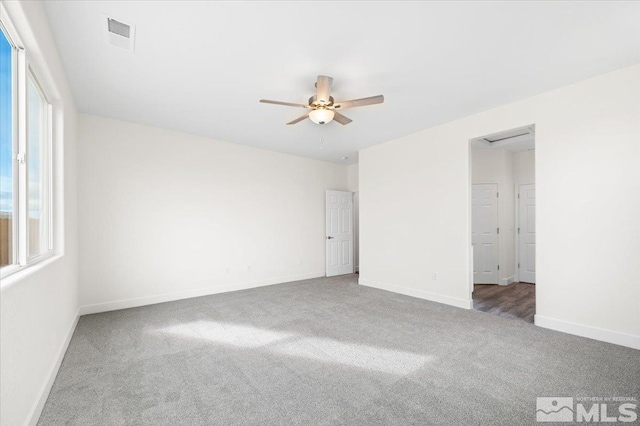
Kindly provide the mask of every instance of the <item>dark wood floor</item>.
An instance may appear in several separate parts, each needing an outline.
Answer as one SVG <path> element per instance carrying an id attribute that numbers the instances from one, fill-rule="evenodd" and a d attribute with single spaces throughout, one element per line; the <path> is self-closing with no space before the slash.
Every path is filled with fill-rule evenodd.
<path id="1" fill-rule="evenodd" d="M 534 322 L 535 306 L 535 285 L 526 283 L 514 283 L 507 286 L 475 284 L 473 294 L 473 304 L 475 310 L 486 312 L 505 317 L 522 320 L 532 323 Z"/>

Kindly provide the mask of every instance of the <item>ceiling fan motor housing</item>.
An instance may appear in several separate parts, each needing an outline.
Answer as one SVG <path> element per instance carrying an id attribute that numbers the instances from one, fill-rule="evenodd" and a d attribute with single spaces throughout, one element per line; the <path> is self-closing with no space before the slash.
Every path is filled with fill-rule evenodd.
<path id="1" fill-rule="evenodd" d="M 332 107 L 334 103 L 334 98 L 331 96 L 329 96 L 329 101 L 327 102 L 322 100 L 318 101 L 316 95 L 314 95 L 309 98 L 308 105 L 313 108 L 320 107 Z"/>

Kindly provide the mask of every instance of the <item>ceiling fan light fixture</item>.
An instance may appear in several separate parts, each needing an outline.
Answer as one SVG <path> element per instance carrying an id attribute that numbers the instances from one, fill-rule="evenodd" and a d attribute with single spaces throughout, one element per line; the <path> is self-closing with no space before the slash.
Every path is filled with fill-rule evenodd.
<path id="1" fill-rule="evenodd" d="M 319 124 L 324 124 L 328 123 L 333 120 L 335 114 L 332 110 L 324 108 L 317 108 L 309 113 L 309 117 L 314 123 Z"/>
<path id="2" fill-rule="evenodd" d="M 333 79 L 328 76 L 319 75 L 316 84 L 316 94 L 310 97 L 307 104 L 277 101 L 273 100 L 261 99 L 260 102 L 263 103 L 305 108 L 310 111 L 303 115 L 285 124 L 293 125 L 309 118 L 312 121 L 317 124 L 325 124 L 334 121 L 342 125 L 347 125 L 353 121 L 339 112 L 334 111 L 340 107 L 341 112 L 344 109 L 384 103 L 384 96 L 381 95 L 339 102 L 335 102 L 333 97 L 330 95 Z"/>

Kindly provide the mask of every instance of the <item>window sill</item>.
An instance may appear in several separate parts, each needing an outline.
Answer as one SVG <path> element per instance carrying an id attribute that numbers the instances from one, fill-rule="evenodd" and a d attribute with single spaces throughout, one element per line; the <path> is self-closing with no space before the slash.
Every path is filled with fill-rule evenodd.
<path id="1" fill-rule="evenodd" d="M 12 270 L 8 273 L 2 272 L 0 287 L 0 290 L 3 292 L 7 290 L 15 284 L 25 279 L 31 275 L 38 272 L 43 269 L 56 262 L 63 257 L 63 254 L 55 254 L 54 253 L 43 257 L 34 263 L 21 266 Z"/>

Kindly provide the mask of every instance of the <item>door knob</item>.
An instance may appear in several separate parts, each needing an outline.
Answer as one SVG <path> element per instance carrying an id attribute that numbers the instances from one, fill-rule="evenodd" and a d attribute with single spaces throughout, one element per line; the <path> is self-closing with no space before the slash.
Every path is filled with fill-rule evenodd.
<path id="1" fill-rule="evenodd" d="M 334 237 L 330 236 L 325 237 L 328 239 L 334 239 Z"/>

